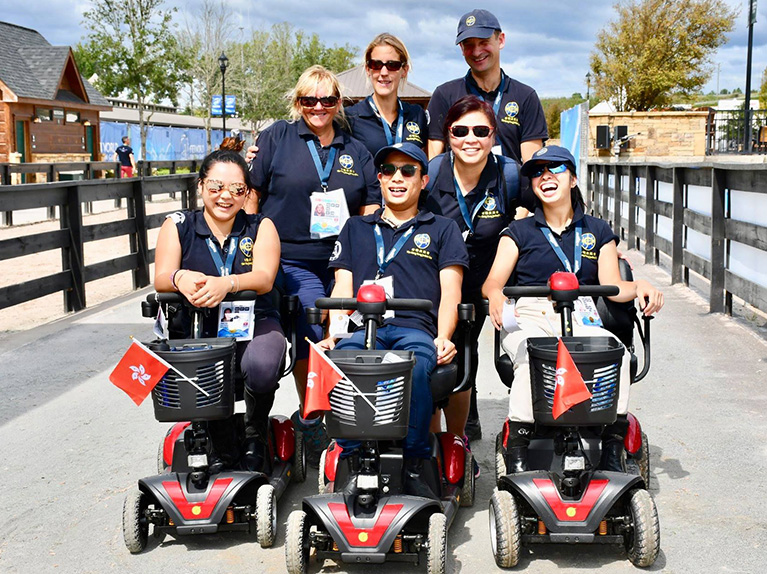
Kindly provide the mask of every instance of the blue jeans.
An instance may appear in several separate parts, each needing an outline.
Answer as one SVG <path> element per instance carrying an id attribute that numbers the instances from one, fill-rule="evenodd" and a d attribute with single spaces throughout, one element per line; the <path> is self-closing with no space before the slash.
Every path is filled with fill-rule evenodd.
<path id="1" fill-rule="evenodd" d="M 309 346 L 305 339 L 307 337 L 314 342 L 320 341 L 323 337 L 324 329 L 323 325 L 308 325 L 304 309 L 308 307 L 314 307 L 316 299 L 329 296 L 333 274 L 328 268 L 328 261 L 307 261 L 287 260 L 283 259 L 281 263 L 284 275 L 284 288 L 287 295 L 297 295 L 300 302 L 299 314 L 296 321 L 297 341 L 296 360 L 307 359 L 309 352 Z"/>
<path id="2" fill-rule="evenodd" d="M 437 360 L 436 349 L 432 336 L 428 333 L 419 329 L 389 325 L 385 325 L 377 330 L 377 349 L 411 351 L 415 353 L 416 362 L 413 371 L 408 433 L 404 441 L 403 450 L 404 456 L 410 458 L 429 458 L 431 454 L 429 439 L 429 429 L 432 413 L 432 396 L 430 386 L 430 376 L 436 365 Z M 335 348 L 339 349 L 364 349 L 364 331 L 357 331 L 350 338 L 341 340 Z M 353 451 L 361 446 L 361 441 L 339 440 L 338 444 L 343 448 L 342 458 L 346 458 Z"/>

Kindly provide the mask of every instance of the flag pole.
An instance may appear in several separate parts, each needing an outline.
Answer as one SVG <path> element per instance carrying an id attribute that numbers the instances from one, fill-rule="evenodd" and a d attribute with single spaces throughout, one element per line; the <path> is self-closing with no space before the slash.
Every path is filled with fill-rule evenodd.
<path id="1" fill-rule="evenodd" d="M 172 365 L 163 359 L 132 336 L 130 336 L 131 340 L 147 353 L 168 368 L 173 371 L 182 379 L 188 382 L 207 397 L 211 395 L 207 392 L 191 379 L 189 378 Z"/>

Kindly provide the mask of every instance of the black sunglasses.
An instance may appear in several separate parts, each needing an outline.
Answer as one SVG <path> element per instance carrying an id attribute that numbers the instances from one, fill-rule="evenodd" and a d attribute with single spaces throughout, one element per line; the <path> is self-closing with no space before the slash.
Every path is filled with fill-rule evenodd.
<path id="1" fill-rule="evenodd" d="M 338 102 L 339 98 L 336 96 L 327 96 L 318 98 L 309 96 L 304 96 L 296 98 L 301 106 L 308 108 L 315 108 L 318 102 L 325 108 L 330 108 L 336 106 Z"/>
<path id="2" fill-rule="evenodd" d="M 398 170 L 401 172 L 404 177 L 409 178 L 414 177 L 418 171 L 418 166 L 411 164 L 406 164 L 399 166 L 392 164 L 382 164 L 379 169 L 380 172 L 383 176 L 390 177 L 394 176 Z"/>
<path id="3" fill-rule="evenodd" d="M 487 138 L 492 131 L 492 128 L 488 126 L 484 126 L 480 125 L 471 127 L 459 125 L 455 125 L 450 128 L 451 136 L 458 138 L 464 138 L 468 136 L 470 128 L 476 137 L 481 138 Z"/>
<path id="4" fill-rule="evenodd" d="M 538 166 L 535 170 L 530 173 L 530 178 L 535 178 L 539 177 L 543 175 L 544 171 L 548 170 L 553 175 L 559 174 L 565 172 L 568 168 L 567 162 L 552 162 Z"/>
<path id="5" fill-rule="evenodd" d="M 397 61 L 385 61 L 369 59 L 367 62 L 367 67 L 372 70 L 376 71 L 380 71 L 384 66 L 390 71 L 397 71 L 401 69 L 405 62 Z"/>

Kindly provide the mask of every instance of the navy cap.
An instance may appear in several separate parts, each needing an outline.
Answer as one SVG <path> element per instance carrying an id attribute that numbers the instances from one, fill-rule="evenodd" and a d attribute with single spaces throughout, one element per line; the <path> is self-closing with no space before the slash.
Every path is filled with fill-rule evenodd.
<path id="1" fill-rule="evenodd" d="M 418 162 L 422 169 L 422 175 L 426 174 L 428 170 L 428 159 L 424 151 L 416 145 L 410 142 L 402 142 L 381 148 L 376 154 L 374 160 L 374 166 L 378 169 L 390 153 L 395 152 L 400 152 L 410 157 Z"/>
<path id="2" fill-rule="evenodd" d="M 535 170 L 537 164 L 543 161 L 551 163 L 558 162 L 563 163 L 567 163 L 570 170 L 575 176 L 576 173 L 575 160 L 570 151 L 563 147 L 554 145 L 549 145 L 537 150 L 529 160 L 525 162 L 521 169 L 521 174 L 527 177 Z"/>
<path id="3" fill-rule="evenodd" d="M 462 16 L 458 24 L 456 41 L 456 45 L 469 38 L 489 38 L 496 30 L 500 31 L 501 27 L 499 21 L 493 14 L 486 10 L 476 9 Z"/>

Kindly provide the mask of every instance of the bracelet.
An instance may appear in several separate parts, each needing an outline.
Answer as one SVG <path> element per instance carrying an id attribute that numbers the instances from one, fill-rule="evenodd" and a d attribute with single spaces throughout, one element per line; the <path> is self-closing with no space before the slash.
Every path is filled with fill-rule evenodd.
<path id="1" fill-rule="evenodd" d="M 177 269 L 172 272 L 171 271 L 170 277 L 171 283 L 173 287 L 176 291 L 178 291 L 178 287 L 175 281 L 176 274 L 181 270 Z"/>
<path id="2" fill-rule="evenodd" d="M 230 278 L 231 287 L 229 292 L 232 293 L 234 293 L 235 283 L 234 279 L 235 278 L 231 277 Z"/>
<path id="3" fill-rule="evenodd" d="M 178 283 L 183 275 L 188 270 L 184 269 L 179 269 L 175 271 L 174 272 L 171 277 L 171 281 L 174 288 L 178 291 L 180 290 L 178 284 Z"/>

